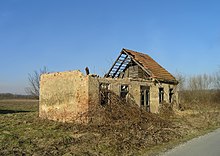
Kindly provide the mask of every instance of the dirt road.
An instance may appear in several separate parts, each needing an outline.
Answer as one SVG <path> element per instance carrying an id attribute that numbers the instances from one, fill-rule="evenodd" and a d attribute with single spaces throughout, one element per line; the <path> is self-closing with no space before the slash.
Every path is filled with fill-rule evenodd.
<path id="1" fill-rule="evenodd" d="M 220 156 L 220 129 L 218 129 L 206 135 L 205 135 L 187 142 L 187 143 L 181 145 L 163 154 L 160 155 L 163 156 Z"/>

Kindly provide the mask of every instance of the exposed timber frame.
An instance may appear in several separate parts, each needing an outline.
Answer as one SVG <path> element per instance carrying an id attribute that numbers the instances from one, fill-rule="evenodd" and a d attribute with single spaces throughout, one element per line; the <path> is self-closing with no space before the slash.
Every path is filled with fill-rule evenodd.
<path id="1" fill-rule="evenodd" d="M 125 49 L 122 49 L 122 52 L 125 53 L 125 54 L 130 56 L 133 62 L 134 61 L 140 68 L 141 66 L 142 70 L 146 72 L 150 77 L 154 75 L 150 72 L 150 71 L 145 69 L 142 64 L 141 64 L 133 58 L 133 56 L 128 54 Z"/>
<path id="2" fill-rule="evenodd" d="M 134 59 L 132 55 L 128 54 L 125 49 L 122 49 L 121 53 L 120 54 L 116 60 L 113 65 L 105 76 L 106 77 L 116 78 L 119 77 L 120 73 L 124 71 L 127 67 L 130 62 L 133 61 L 135 63 L 144 71 L 149 75 L 149 77 L 153 76 L 153 74 L 148 70 L 143 67 L 144 66 L 139 63 L 139 62 Z"/>
<path id="3" fill-rule="evenodd" d="M 125 53 L 121 52 L 119 56 L 116 60 L 113 65 L 110 69 L 109 72 L 104 76 L 106 77 L 110 77 L 115 78 L 119 77 L 120 73 L 124 71 L 124 70 L 131 61 L 131 60 L 130 56 Z"/>
<path id="4" fill-rule="evenodd" d="M 161 78 L 155 75 L 154 74 L 151 70 L 147 68 L 147 66 L 141 63 L 136 57 L 137 56 L 132 53 L 135 52 L 127 49 L 125 49 L 123 48 L 118 57 L 108 72 L 104 77 L 118 78 L 120 77 L 120 73 L 125 71 L 128 68 L 129 64 L 133 62 L 134 63 L 140 67 L 148 76 L 148 79 L 154 81 L 155 83 L 159 83 L 159 84 L 163 82 L 165 83 L 174 84 L 178 84 L 178 80 L 177 82 L 173 76 L 173 79 L 171 74 L 170 76 L 172 77 L 169 79 L 167 79 Z M 167 72 L 169 74 L 166 70 L 165 72 Z"/>

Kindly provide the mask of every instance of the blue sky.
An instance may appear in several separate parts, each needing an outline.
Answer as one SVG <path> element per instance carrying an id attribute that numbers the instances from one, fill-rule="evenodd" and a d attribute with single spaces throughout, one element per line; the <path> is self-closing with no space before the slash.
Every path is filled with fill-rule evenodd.
<path id="1" fill-rule="evenodd" d="M 28 74 L 45 66 L 51 71 L 60 71 L 80 69 L 84 72 L 84 68 L 88 66 L 91 72 L 103 75 L 109 68 L 118 55 L 122 48 L 126 48 L 146 53 L 148 54 L 171 73 L 175 74 L 177 71 L 188 75 L 192 75 L 204 73 L 212 73 L 218 70 L 220 63 L 220 1 L 206 0 L 133 0 L 28 0 L 0 0 L 0 92 L 24 93 L 24 88 L 28 86 Z"/>

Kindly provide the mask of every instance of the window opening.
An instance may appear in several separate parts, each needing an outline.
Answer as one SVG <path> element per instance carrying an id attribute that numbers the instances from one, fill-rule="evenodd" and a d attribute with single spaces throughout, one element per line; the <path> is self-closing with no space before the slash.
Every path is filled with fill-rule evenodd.
<path id="1" fill-rule="evenodd" d="M 146 111 L 150 112 L 150 87 L 146 86 L 141 86 L 140 89 L 140 97 L 141 95 L 140 100 L 141 100 L 140 103 L 141 107 L 143 107 L 147 110 Z"/>
<path id="2" fill-rule="evenodd" d="M 170 88 L 169 91 L 169 102 L 172 103 L 173 93 L 174 95 L 173 91 L 173 88 Z"/>
<path id="3" fill-rule="evenodd" d="M 162 103 L 164 100 L 164 88 L 159 88 L 159 103 Z"/>
<path id="4" fill-rule="evenodd" d="M 101 83 L 100 86 L 100 104 L 103 106 L 107 105 L 109 103 L 110 99 L 110 85 L 107 83 Z"/>
<path id="5" fill-rule="evenodd" d="M 128 85 L 121 85 L 120 97 L 123 99 L 126 99 L 127 95 L 129 91 L 129 89 Z"/>

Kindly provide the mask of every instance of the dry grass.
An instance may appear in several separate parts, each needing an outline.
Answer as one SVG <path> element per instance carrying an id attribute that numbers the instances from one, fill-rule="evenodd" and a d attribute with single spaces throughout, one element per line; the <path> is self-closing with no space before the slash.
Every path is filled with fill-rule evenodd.
<path id="1" fill-rule="evenodd" d="M 162 150 L 158 147 L 167 147 L 163 145 L 175 143 L 179 141 L 188 139 L 210 129 L 220 126 L 220 109 L 219 104 L 213 104 L 205 105 L 198 103 L 193 103 L 192 107 L 187 106 L 188 109 L 184 111 L 174 111 L 170 108 L 168 112 L 166 107 L 162 110 L 160 115 L 152 114 L 142 110 L 133 105 L 132 102 L 126 103 L 116 97 L 112 99 L 111 104 L 104 107 L 98 107 L 90 112 L 89 112 L 93 117 L 89 125 L 81 125 L 55 122 L 46 120 L 42 120 L 38 118 L 38 102 L 27 100 L 23 101 L 19 100 L 8 100 L 0 101 L 0 155 L 86 155 L 135 155 L 150 154 L 153 149 Z"/>

